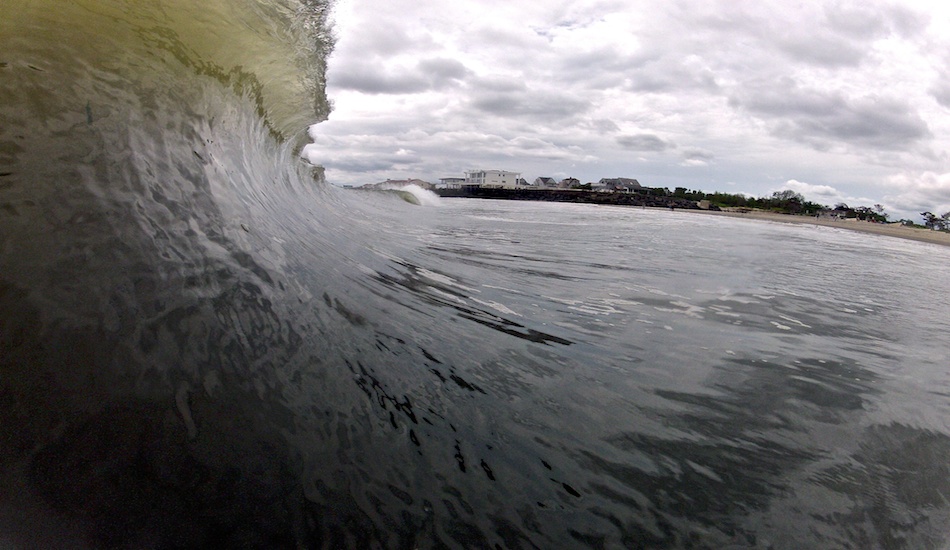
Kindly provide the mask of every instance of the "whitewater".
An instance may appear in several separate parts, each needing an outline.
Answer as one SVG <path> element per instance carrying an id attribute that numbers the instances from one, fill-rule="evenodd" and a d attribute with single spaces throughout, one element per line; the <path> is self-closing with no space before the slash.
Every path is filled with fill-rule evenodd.
<path id="1" fill-rule="evenodd" d="M 368 193 L 327 186 L 322 169 L 301 159 L 310 125 L 331 111 L 324 89 L 331 5 L 317 0 L 234 1 L 0 0 L 0 547 L 17 548 L 947 548 L 950 529 L 950 315 L 948 248 L 841 231 L 633 208 L 437 198 L 417 188 Z"/>

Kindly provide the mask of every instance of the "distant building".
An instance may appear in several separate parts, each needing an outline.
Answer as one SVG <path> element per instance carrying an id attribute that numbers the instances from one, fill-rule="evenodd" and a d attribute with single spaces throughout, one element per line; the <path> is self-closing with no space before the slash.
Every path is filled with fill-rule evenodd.
<path id="1" fill-rule="evenodd" d="M 642 187 L 636 179 L 628 178 L 603 178 L 593 186 L 594 190 L 632 192 L 642 189 Z"/>
<path id="2" fill-rule="evenodd" d="M 539 177 L 534 180 L 534 185 L 540 187 L 545 187 L 552 188 L 557 186 L 557 182 L 554 178 L 548 177 Z"/>
<path id="3" fill-rule="evenodd" d="M 464 177 L 449 177 L 445 178 L 440 178 L 440 182 L 438 187 L 442 188 L 453 189 L 457 189 L 461 187 L 466 181 Z"/>
<path id="4" fill-rule="evenodd" d="M 568 177 L 560 181 L 558 185 L 559 188 L 569 189 L 580 185 L 580 180 L 572 177 Z"/>
<path id="5" fill-rule="evenodd" d="M 507 187 L 512 188 L 517 186 L 520 179 L 521 174 L 519 173 L 500 170 L 474 170 L 466 173 L 466 177 L 464 183 L 466 185 L 475 185 L 487 187 Z"/>

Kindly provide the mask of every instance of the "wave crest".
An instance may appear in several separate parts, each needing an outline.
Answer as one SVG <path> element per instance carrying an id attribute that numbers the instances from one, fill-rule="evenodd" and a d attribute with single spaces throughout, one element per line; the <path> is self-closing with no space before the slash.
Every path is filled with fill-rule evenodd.
<path id="1" fill-rule="evenodd" d="M 155 82 L 154 68 L 175 61 L 192 72 L 194 76 L 209 76 L 255 101 L 258 112 L 272 132 L 281 139 L 298 133 L 315 120 L 325 119 L 330 109 L 324 92 L 326 57 L 334 43 L 327 23 L 330 4 L 324 0 L 247 0 L 241 1 L 209 0 L 197 3 L 186 0 L 137 1 L 129 0 L 80 0 L 74 1 L 32 0 L 28 2 L 5 2 L 0 26 L 4 40 L 4 64 L 7 71 L 30 68 L 55 74 L 66 91 L 74 81 L 90 75 L 112 75 L 138 82 L 141 87 L 170 85 L 169 81 Z"/>

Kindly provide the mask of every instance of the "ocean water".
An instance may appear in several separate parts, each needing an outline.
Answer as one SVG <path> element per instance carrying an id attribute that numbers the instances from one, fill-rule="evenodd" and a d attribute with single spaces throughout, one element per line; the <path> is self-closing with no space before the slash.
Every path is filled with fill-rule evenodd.
<path id="1" fill-rule="evenodd" d="M 950 543 L 950 314 L 947 248 L 837 230 L 632 208 L 438 198 L 335 189 L 299 157 L 307 124 L 328 114 L 322 75 L 330 43 L 324 4 L 312 2 L 142 2 L 106 0 L 59 3 L 0 0 L 0 547 L 26 548 L 946 548 Z"/>

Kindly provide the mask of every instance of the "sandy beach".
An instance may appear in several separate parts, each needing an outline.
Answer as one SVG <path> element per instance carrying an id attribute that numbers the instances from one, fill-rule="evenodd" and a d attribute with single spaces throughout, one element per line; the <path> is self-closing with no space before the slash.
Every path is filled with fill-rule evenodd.
<path id="1" fill-rule="evenodd" d="M 731 211 L 702 211 L 690 210 L 685 212 L 700 212 L 704 214 L 785 223 L 807 224 L 845 229 L 936 244 L 950 247 L 950 233 L 903 226 L 898 224 L 883 224 L 861 221 L 856 219 L 838 220 L 823 217 L 819 219 L 812 216 L 789 215 L 758 211 L 745 212 Z"/>

